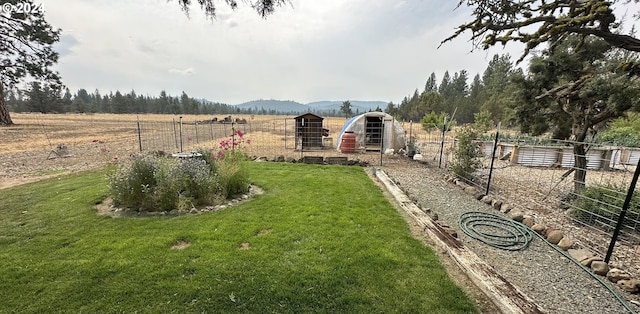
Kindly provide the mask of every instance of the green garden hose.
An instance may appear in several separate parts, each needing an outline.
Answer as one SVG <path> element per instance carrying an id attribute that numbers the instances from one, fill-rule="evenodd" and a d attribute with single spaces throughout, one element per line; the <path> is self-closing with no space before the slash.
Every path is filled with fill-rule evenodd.
<path id="1" fill-rule="evenodd" d="M 469 236 L 490 246 L 506 250 L 514 251 L 526 249 L 532 240 L 532 234 L 536 235 L 543 241 L 581 268 L 608 290 L 625 308 L 631 314 L 637 314 L 628 303 L 608 284 L 588 269 L 565 252 L 549 242 L 541 235 L 536 232 L 532 232 L 526 225 L 520 223 L 495 214 L 480 212 L 466 212 L 459 216 L 458 224 L 461 230 Z"/>
<path id="2" fill-rule="evenodd" d="M 530 230 L 527 226 L 515 221 L 506 219 L 501 216 L 489 213 L 477 212 L 468 212 L 461 215 L 458 222 L 459 226 L 463 232 L 469 236 L 490 246 L 506 250 L 515 251 L 527 248 L 532 239 L 532 234 Z"/>

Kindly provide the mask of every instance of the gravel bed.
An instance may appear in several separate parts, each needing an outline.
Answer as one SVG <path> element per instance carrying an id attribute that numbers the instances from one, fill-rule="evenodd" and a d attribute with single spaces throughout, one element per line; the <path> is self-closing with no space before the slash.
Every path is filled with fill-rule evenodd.
<path id="1" fill-rule="evenodd" d="M 501 214 L 444 180 L 444 172 L 418 163 L 409 162 L 405 164 L 388 164 L 382 168 L 411 198 L 425 209 L 429 209 L 438 214 L 439 219 L 458 231 L 458 238 L 487 263 L 492 266 L 510 282 L 550 313 L 629 313 L 607 289 L 578 266 L 574 264 L 540 239 L 535 236 L 529 247 L 522 251 L 507 251 L 491 247 L 469 237 L 459 230 L 458 217 L 463 213 L 473 210 Z M 634 310 L 640 313 L 640 307 L 632 304 Z"/>

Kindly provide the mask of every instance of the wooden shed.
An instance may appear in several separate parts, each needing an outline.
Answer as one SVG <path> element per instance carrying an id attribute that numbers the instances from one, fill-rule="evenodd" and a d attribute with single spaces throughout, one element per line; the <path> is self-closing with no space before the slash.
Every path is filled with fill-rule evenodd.
<path id="1" fill-rule="evenodd" d="M 323 122 L 324 118 L 311 113 L 308 113 L 295 117 L 295 150 L 320 149 L 323 147 L 323 136 L 327 133 L 323 127 Z"/>

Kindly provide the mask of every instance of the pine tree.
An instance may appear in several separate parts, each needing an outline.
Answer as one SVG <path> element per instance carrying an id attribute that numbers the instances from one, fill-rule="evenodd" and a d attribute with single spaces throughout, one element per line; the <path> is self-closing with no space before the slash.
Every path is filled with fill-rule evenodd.
<path id="1" fill-rule="evenodd" d="M 5 12 L 0 15 L 0 51 L 2 55 L 2 66 L 0 66 L 0 125 L 12 125 L 13 123 L 5 102 L 5 89 L 12 89 L 25 78 L 30 77 L 40 81 L 44 84 L 49 85 L 49 90 L 57 90 L 56 86 L 61 86 L 59 74 L 51 69 L 51 66 L 57 62 L 58 55 L 51 46 L 59 40 L 60 29 L 55 29 L 44 19 L 44 10 L 37 9 L 27 13 Z M 30 0 L 10 0 L 2 2 L 14 4 L 20 3 L 33 8 L 41 8 L 42 6 Z"/>

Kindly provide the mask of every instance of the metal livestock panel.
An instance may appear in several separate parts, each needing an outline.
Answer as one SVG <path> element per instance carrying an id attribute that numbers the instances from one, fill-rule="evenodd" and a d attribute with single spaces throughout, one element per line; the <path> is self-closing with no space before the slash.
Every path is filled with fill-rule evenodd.
<path id="1" fill-rule="evenodd" d="M 544 167 L 550 167 L 554 165 L 557 159 L 558 155 L 558 148 L 540 147 L 524 146 L 526 147 L 519 147 L 517 153 L 517 163 L 525 166 Z"/>

